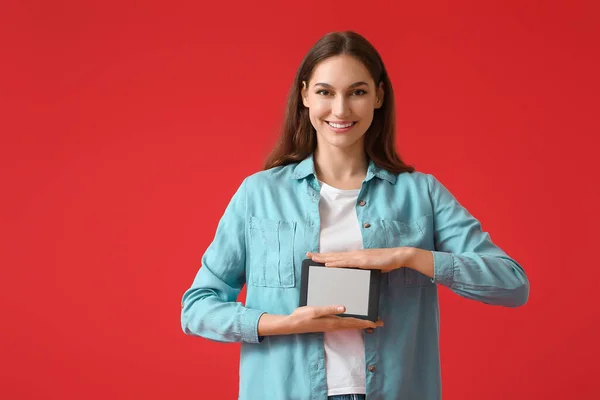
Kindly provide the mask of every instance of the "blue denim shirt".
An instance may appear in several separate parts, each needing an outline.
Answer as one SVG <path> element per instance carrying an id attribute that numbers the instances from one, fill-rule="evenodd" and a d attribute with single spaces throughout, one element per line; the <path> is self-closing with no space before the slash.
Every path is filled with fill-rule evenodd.
<path id="1" fill-rule="evenodd" d="M 202 258 L 202 265 L 191 286 L 183 295 L 181 321 L 184 333 L 220 342 L 241 342 L 239 399 L 322 400 L 327 398 L 327 390 L 323 333 L 257 337 L 258 320 L 263 313 L 289 315 L 299 306 L 301 263 L 307 251 L 318 252 L 320 224 L 319 209 L 320 189 L 311 155 L 301 162 L 256 173 L 246 178 L 234 195 L 218 225 L 215 237 Z M 524 304 L 528 300 L 529 282 L 522 267 L 494 244 L 478 222 L 434 176 L 418 172 L 394 174 L 378 167 L 371 161 L 356 204 L 356 211 L 361 228 L 364 248 L 415 247 L 432 251 L 434 258 L 434 279 L 404 267 L 383 275 L 380 292 L 380 317 L 386 326 L 365 333 L 366 386 L 368 400 L 413 399 L 432 400 L 441 398 L 441 375 L 440 371 L 438 285 L 446 286 L 459 295 L 488 304 L 515 307 Z M 236 300 L 245 283 L 247 288 L 245 305 Z"/>

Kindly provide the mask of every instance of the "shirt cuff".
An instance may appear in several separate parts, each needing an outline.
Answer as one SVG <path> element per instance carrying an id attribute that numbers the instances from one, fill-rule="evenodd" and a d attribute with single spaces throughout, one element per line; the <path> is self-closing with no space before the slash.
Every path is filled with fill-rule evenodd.
<path id="1" fill-rule="evenodd" d="M 240 330 L 242 341 L 250 343 L 261 343 L 263 338 L 258 336 L 258 322 L 262 314 L 266 313 L 265 312 L 252 309 L 248 308 L 244 308 L 244 310 L 240 318 Z"/>
<path id="2" fill-rule="evenodd" d="M 441 284 L 446 286 L 451 287 L 454 281 L 454 277 L 455 267 L 454 258 L 453 254 L 445 252 L 432 251 L 433 255 L 434 265 L 434 275 L 433 282 Z"/>

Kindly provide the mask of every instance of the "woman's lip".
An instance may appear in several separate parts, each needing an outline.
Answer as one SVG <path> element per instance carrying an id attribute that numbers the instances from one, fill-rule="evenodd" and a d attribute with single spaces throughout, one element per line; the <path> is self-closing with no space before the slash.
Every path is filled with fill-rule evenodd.
<path id="1" fill-rule="evenodd" d="M 327 124 L 329 128 L 330 129 L 337 133 L 345 133 L 350 131 L 356 124 L 355 122 L 348 124 L 348 126 L 341 128 L 337 128 L 332 125 L 330 124 L 332 123 L 327 123 Z"/>
<path id="2" fill-rule="evenodd" d="M 329 123 L 342 124 L 354 123 L 357 121 L 327 121 L 327 120 L 325 121 Z"/>

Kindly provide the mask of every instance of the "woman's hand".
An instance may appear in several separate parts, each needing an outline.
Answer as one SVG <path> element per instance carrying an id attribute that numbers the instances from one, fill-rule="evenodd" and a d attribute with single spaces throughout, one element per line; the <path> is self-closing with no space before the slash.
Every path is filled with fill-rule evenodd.
<path id="1" fill-rule="evenodd" d="M 296 308 L 293 313 L 287 316 L 263 314 L 259 320 L 258 331 L 258 336 L 263 336 L 320 332 L 330 332 L 340 330 L 352 329 L 356 330 L 363 329 L 382 327 L 384 323 L 380 320 L 374 322 L 367 320 L 349 317 L 341 317 L 337 314 L 342 314 L 346 309 L 342 306 L 327 306 L 323 307 L 311 306 L 304 306 Z"/>
<path id="2" fill-rule="evenodd" d="M 345 307 L 341 306 L 328 306 L 324 307 L 308 306 L 304 306 L 298 308 L 291 314 L 285 318 L 285 325 L 291 329 L 291 333 L 328 332 L 347 329 L 361 329 L 374 328 L 384 326 L 382 321 L 373 322 L 366 320 L 349 317 L 341 317 L 336 314 L 341 314 L 345 311 Z"/>
<path id="3" fill-rule="evenodd" d="M 407 247 L 398 247 L 396 248 L 388 248 L 366 249 L 353 251 L 320 253 L 306 253 L 307 257 L 311 258 L 314 262 L 324 263 L 326 267 L 345 267 L 365 269 L 378 269 L 385 273 L 401 267 L 407 263 L 412 254 L 413 248 Z"/>

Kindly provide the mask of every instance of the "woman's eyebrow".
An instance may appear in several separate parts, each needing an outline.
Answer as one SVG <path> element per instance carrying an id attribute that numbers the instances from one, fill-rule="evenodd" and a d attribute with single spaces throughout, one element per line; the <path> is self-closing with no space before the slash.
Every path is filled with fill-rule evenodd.
<path id="1" fill-rule="evenodd" d="M 359 81 L 361 82 L 356 82 L 352 84 L 348 87 L 349 89 L 363 85 L 367 85 L 368 87 L 368 83 L 363 81 Z M 333 89 L 333 86 L 329 84 L 325 83 L 317 83 L 313 86 L 322 86 L 328 88 Z"/>

